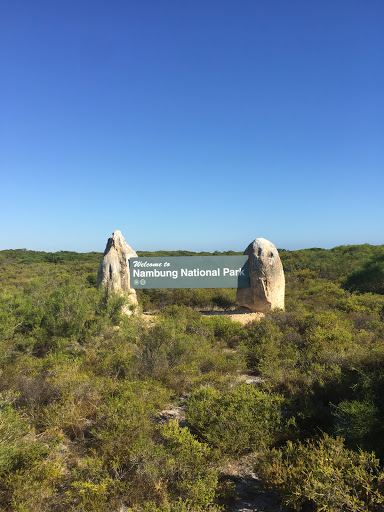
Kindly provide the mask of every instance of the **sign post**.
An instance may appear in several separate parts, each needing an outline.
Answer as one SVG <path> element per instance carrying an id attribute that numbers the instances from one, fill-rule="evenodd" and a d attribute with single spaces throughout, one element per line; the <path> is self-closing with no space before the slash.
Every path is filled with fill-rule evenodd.
<path id="1" fill-rule="evenodd" d="M 197 256 L 175 257 L 131 257 L 129 261 L 130 273 L 130 286 L 135 289 L 158 288 L 244 288 L 249 287 L 248 256 L 243 254 L 236 256 Z"/>

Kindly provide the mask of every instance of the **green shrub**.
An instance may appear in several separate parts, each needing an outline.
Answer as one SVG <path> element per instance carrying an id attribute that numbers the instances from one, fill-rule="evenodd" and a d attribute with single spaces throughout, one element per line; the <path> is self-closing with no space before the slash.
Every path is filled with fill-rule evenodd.
<path id="1" fill-rule="evenodd" d="M 151 443 L 147 440 L 143 440 L 136 444 L 130 456 L 130 460 L 134 463 L 136 470 L 136 478 L 142 494 L 145 488 L 145 496 L 152 496 L 152 500 L 158 503 L 176 503 L 179 497 L 184 503 L 198 508 L 212 504 L 215 497 L 218 480 L 217 470 L 212 466 L 209 446 L 199 442 L 191 433 L 188 428 L 180 428 L 177 421 L 172 421 L 159 427 L 160 438 L 158 443 Z"/>
<path id="2" fill-rule="evenodd" d="M 225 342 L 228 346 L 232 346 L 236 345 L 241 334 L 243 327 L 239 322 L 236 322 L 224 316 L 220 315 L 216 315 L 208 317 L 202 317 L 201 320 L 202 325 L 204 326 L 212 332 L 214 337 L 216 340 Z"/>
<path id="3" fill-rule="evenodd" d="M 168 455 L 168 464 L 172 466 L 171 473 L 173 477 L 169 479 L 169 485 L 175 498 L 181 495 L 184 499 L 188 499 L 193 503 L 197 505 L 209 505 L 213 500 L 215 496 L 215 490 L 218 482 L 217 473 L 213 468 L 209 467 L 209 448 L 195 439 L 187 428 L 180 428 L 177 421 L 173 421 L 168 424 L 163 426 L 161 430 L 162 437 L 163 437 Z"/>
<path id="4" fill-rule="evenodd" d="M 22 471 L 15 473 L 12 478 L 12 506 L 11 510 L 15 512 L 49 512 L 60 509 L 60 487 L 65 481 L 65 477 L 67 470 L 65 458 L 50 445 L 48 452 L 45 457 L 31 462 L 29 466 Z"/>
<path id="5" fill-rule="evenodd" d="M 360 444 L 365 441 L 377 431 L 379 426 L 378 421 L 378 409 L 372 401 L 368 400 L 344 400 L 334 407 L 335 425 L 335 431 L 337 435 L 340 435 L 353 444 Z M 378 436 L 381 433 L 377 432 Z"/>
<path id="6" fill-rule="evenodd" d="M 119 492 L 126 490 L 124 484 L 117 479 L 112 477 L 105 460 L 101 457 L 93 456 L 85 457 L 79 461 L 78 467 L 74 469 L 70 487 L 66 492 L 65 503 L 70 510 L 75 511 L 81 510 L 83 512 L 107 512 L 111 510 L 117 509 Z"/>
<path id="7" fill-rule="evenodd" d="M 260 322 L 253 322 L 246 327 L 241 335 L 242 341 L 240 347 L 249 368 L 263 377 L 270 387 L 291 394 L 303 385 L 303 371 L 300 367 L 303 340 L 301 335 L 295 330 L 288 326 L 280 326 L 273 318 L 267 317 Z"/>
<path id="8" fill-rule="evenodd" d="M 384 294 L 384 255 L 380 255 L 372 260 L 367 262 L 362 268 L 351 273 L 345 280 L 345 287 L 352 291 L 358 291 L 363 293 L 370 292 L 380 294 Z"/>
<path id="9" fill-rule="evenodd" d="M 120 456 L 124 459 L 130 451 L 133 444 L 142 438 L 151 438 L 155 426 L 153 420 L 156 416 L 158 411 L 169 403 L 170 392 L 161 385 L 153 381 L 138 381 L 123 381 L 106 392 L 101 403 L 96 412 L 95 425 L 92 430 L 93 435 L 99 440 L 102 451 L 110 457 Z"/>
<path id="10" fill-rule="evenodd" d="M 241 356 L 234 352 L 223 350 L 225 346 L 222 341 L 215 339 L 212 326 L 206 326 L 200 314 L 182 306 L 171 306 L 160 315 L 155 323 L 143 327 L 136 341 L 132 363 L 138 375 L 145 376 L 159 380 L 180 394 L 186 392 L 203 380 L 207 381 L 211 378 L 220 378 L 230 373 L 235 373 L 242 363 Z M 232 326 L 231 320 L 228 325 Z"/>
<path id="11" fill-rule="evenodd" d="M 357 453 L 344 447 L 342 438 L 333 438 L 326 435 L 316 441 L 308 440 L 304 443 L 298 442 L 294 443 L 288 442 L 284 448 L 267 450 L 258 462 L 256 470 L 266 486 L 276 490 L 283 499 L 285 503 L 297 511 L 306 510 L 309 505 L 310 510 L 340 512 L 371 512 L 383 510 L 384 502 L 384 476 L 379 467 L 379 462 L 373 454 L 361 451 Z"/>
<path id="12" fill-rule="evenodd" d="M 236 290 L 232 289 L 149 289 L 140 291 L 139 302 L 142 306 L 144 311 L 162 310 L 173 305 L 184 306 L 197 309 L 210 308 L 208 309 L 220 308 L 227 309 L 235 305 L 235 298 Z"/>
<path id="13" fill-rule="evenodd" d="M 106 321 L 117 321 L 124 299 L 109 293 L 108 298 L 104 291 L 99 291 L 67 279 L 63 282 L 52 282 L 48 277 L 31 283 L 23 290 L 11 295 L 5 292 L 0 293 L 0 318 L 1 322 L 0 339 L 7 340 L 13 340 L 19 351 L 24 352 L 31 347 L 36 355 L 43 356 L 48 352 L 60 348 L 64 339 L 83 343 L 105 326 Z"/>
<path id="14" fill-rule="evenodd" d="M 50 429 L 42 433 L 38 437 L 23 417 L 2 400 L 0 417 L 0 510 L 11 510 L 19 512 L 49 512 L 52 508 L 57 491 L 57 487 L 62 483 L 66 468 L 65 460 L 56 448 L 63 440 L 63 434 L 56 428 Z"/>
<path id="15" fill-rule="evenodd" d="M 239 455 L 267 446 L 274 442 L 279 436 L 281 428 L 281 408 L 283 401 L 281 396 L 265 393 L 250 385 L 241 384 L 226 392 L 220 392 L 212 388 L 205 388 L 193 394 L 188 401 L 187 408 L 187 421 L 192 431 L 197 433 L 199 438 L 224 454 Z"/>
<path id="16" fill-rule="evenodd" d="M 16 469 L 22 465 L 23 453 L 26 447 L 27 443 L 24 436 L 30 431 L 30 427 L 27 421 L 13 408 L 12 403 L 17 398 L 10 393 L 4 393 L 0 395 L 0 471 L 7 471 Z"/>
<path id="17" fill-rule="evenodd" d="M 171 317 L 162 319 L 155 324 L 143 329 L 138 343 L 137 364 L 140 373 L 155 378 L 164 378 L 174 367 L 183 362 L 192 348 L 191 343 L 191 337 L 185 333 L 185 327 L 182 320 L 174 319 Z"/>
<path id="18" fill-rule="evenodd" d="M 128 508 L 128 512 L 222 512 L 223 508 L 217 505 L 199 506 L 187 500 L 178 499 L 178 500 L 173 502 L 160 505 L 156 505 L 156 503 L 152 502 L 147 502 L 137 506 L 133 508 Z"/>

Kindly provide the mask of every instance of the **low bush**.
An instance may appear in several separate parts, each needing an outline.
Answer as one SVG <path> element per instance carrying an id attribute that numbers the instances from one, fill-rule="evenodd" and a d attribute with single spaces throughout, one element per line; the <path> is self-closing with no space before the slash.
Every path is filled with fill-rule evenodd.
<path id="1" fill-rule="evenodd" d="M 256 470 L 267 487 L 276 490 L 287 505 L 298 511 L 304 510 L 342 512 L 378 512 L 383 510 L 384 504 L 384 476 L 379 467 L 379 462 L 373 454 L 362 451 L 357 453 L 344 447 L 343 438 L 333 438 L 325 435 L 318 440 L 308 440 L 304 443 L 298 442 L 287 442 L 286 446 L 279 449 L 267 450 L 259 460 Z"/>
<path id="2" fill-rule="evenodd" d="M 214 502 L 218 481 L 218 473 L 212 464 L 209 447 L 205 444 L 198 441 L 191 433 L 188 428 L 180 428 L 177 421 L 172 421 L 167 424 L 160 426 L 159 431 L 161 437 L 155 445 L 147 442 L 139 443 L 134 449 L 131 455 L 131 461 L 135 462 L 137 476 L 142 485 L 152 488 L 146 491 L 147 497 L 152 492 L 154 501 L 160 502 L 174 502 L 179 498 L 194 506 L 208 506 Z"/>
<path id="3" fill-rule="evenodd" d="M 171 305 L 175 304 L 185 306 L 196 309 L 214 309 L 219 308 L 224 309 L 228 309 L 235 306 L 235 297 L 236 291 L 233 289 L 148 289 L 140 291 L 139 301 L 144 311 L 159 311 L 164 309 Z"/>
<path id="4" fill-rule="evenodd" d="M 350 290 L 365 293 L 370 292 L 378 294 L 384 294 L 384 255 L 381 255 L 369 261 L 361 268 L 348 275 L 345 281 L 345 287 Z"/>
<path id="5" fill-rule="evenodd" d="M 203 441 L 216 448 L 221 454 L 240 455 L 270 445 L 281 435 L 282 422 L 281 418 L 282 396 L 274 395 L 260 391 L 251 385 L 241 384 L 226 392 L 221 392 L 212 388 L 205 388 L 193 394 L 188 401 L 187 408 L 187 420 L 190 427 Z"/>

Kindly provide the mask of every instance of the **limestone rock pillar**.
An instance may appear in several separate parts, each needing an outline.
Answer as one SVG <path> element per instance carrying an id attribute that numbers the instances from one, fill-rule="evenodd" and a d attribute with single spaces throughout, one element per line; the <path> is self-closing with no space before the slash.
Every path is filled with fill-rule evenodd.
<path id="1" fill-rule="evenodd" d="M 129 296 L 129 303 L 133 305 L 137 303 L 137 298 L 136 291 L 130 287 L 129 259 L 137 256 L 136 252 L 128 245 L 120 231 L 116 230 L 108 240 L 106 248 L 98 270 L 97 281 L 97 286 L 104 286 L 109 290 Z"/>
<path id="2" fill-rule="evenodd" d="M 256 238 L 243 253 L 249 257 L 249 266 L 250 288 L 237 288 L 236 303 L 240 306 L 245 307 L 254 312 L 266 312 L 271 309 L 275 308 L 284 309 L 285 287 L 285 280 L 283 268 L 277 249 L 270 241 L 262 238 Z"/>

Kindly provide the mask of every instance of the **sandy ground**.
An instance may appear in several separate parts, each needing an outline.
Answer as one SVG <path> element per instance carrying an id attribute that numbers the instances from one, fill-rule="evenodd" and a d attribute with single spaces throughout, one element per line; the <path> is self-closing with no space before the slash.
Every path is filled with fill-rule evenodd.
<path id="1" fill-rule="evenodd" d="M 211 316 L 220 315 L 225 316 L 233 320 L 241 323 L 244 325 L 250 322 L 255 321 L 259 321 L 265 316 L 264 313 L 258 312 L 251 312 L 245 308 L 238 308 L 233 310 L 220 310 L 200 311 L 200 313 L 207 316 Z"/>
<path id="2" fill-rule="evenodd" d="M 218 315 L 227 317 L 234 321 L 240 322 L 241 324 L 245 325 L 253 321 L 259 321 L 265 316 L 264 313 L 258 312 L 251 312 L 245 308 L 240 308 L 232 310 L 201 310 L 200 313 L 205 316 L 216 316 Z M 156 314 L 147 313 L 143 312 L 142 317 L 146 322 L 152 322 L 156 318 Z"/>

